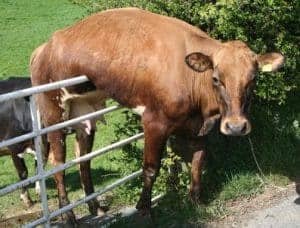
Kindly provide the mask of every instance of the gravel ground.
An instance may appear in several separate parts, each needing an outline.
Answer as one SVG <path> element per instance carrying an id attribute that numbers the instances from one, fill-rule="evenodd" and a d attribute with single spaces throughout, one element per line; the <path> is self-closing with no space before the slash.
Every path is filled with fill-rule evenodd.
<path id="1" fill-rule="evenodd" d="M 246 228 L 300 228 L 300 196 L 296 193 L 295 189 L 295 185 L 291 185 L 284 188 L 277 188 L 272 187 L 268 189 L 262 194 L 254 198 L 239 200 L 229 203 L 229 209 L 232 213 L 224 219 L 217 221 L 212 222 L 204 226 L 215 228 L 215 227 Z"/>
<path id="2" fill-rule="evenodd" d="M 281 228 L 285 228 L 300 227 L 300 199 L 298 195 L 292 195 L 273 207 L 258 211 L 254 212 L 247 220 L 241 223 L 242 227 L 253 228 L 266 228 L 270 227 L 274 228 L 276 227 Z"/>

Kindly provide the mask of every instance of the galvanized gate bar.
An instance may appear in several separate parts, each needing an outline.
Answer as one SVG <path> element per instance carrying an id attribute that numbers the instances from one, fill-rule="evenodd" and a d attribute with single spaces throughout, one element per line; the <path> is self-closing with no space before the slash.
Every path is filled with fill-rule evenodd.
<path id="1" fill-rule="evenodd" d="M 97 227 L 106 228 L 111 227 L 119 218 L 123 218 L 132 216 L 138 212 L 138 211 L 135 206 L 129 206 L 117 211 L 119 212 L 115 213 L 114 211 L 113 213 L 106 216 L 100 218 L 100 220 L 96 218 L 92 218 L 91 220 L 88 220 L 92 222 L 90 223 L 84 223 L 83 226 Z M 156 196 L 154 196 L 151 200 L 151 207 L 153 207 L 158 201 L 164 197 L 164 194 L 160 194 Z M 98 221 L 98 223 L 94 223 L 97 221 Z"/>
<path id="2" fill-rule="evenodd" d="M 99 110 L 95 112 L 83 115 L 79 117 L 74 118 L 67 121 L 50 126 L 39 130 L 39 131 L 26 134 L 10 139 L 0 142 L 0 148 L 4 147 L 21 142 L 36 137 L 40 135 L 46 134 L 52 131 L 58 130 L 72 125 L 76 124 L 88 119 L 92 119 L 105 114 L 116 110 L 121 108 L 121 106 L 117 105 L 113 106 L 111 106 L 107 108 Z"/>
<path id="3" fill-rule="evenodd" d="M 0 96 L 0 102 L 6 101 L 7 100 L 19 98 L 28 96 L 39 93 L 46 92 L 50 90 L 53 90 L 58 89 L 62 87 L 66 87 L 76 85 L 85 82 L 89 81 L 89 79 L 85 76 L 79 76 L 72 78 L 58 81 L 42 85 L 36 86 L 29 88 L 8 93 L 1 95 Z"/>
<path id="4" fill-rule="evenodd" d="M 92 199 L 113 189 L 129 181 L 130 180 L 135 178 L 141 175 L 142 174 L 142 170 L 139 170 L 129 175 L 124 177 L 109 185 L 79 200 L 69 204 L 55 211 L 50 214 L 50 219 L 55 217 L 72 209 L 75 207 L 87 202 Z M 25 226 L 26 228 L 33 227 L 40 224 L 45 222 L 46 220 L 46 218 L 42 217 L 44 218 L 40 218 L 40 219 L 28 224 Z"/>
<path id="5" fill-rule="evenodd" d="M 1 189 L 0 192 L 0 196 L 2 196 L 6 194 L 16 190 L 18 189 L 34 183 L 37 181 L 41 180 L 42 178 L 42 177 L 38 175 L 35 175 L 22 181 L 16 182 L 18 183 L 13 184 Z"/>
<path id="6" fill-rule="evenodd" d="M 50 214 L 50 218 L 56 217 L 57 216 L 69 210 L 70 210 L 79 205 L 87 202 L 92 199 L 109 191 L 114 189 L 114 188 L 119 186 L 141 175 L 142 173 L 142 169 L 141 169 L 137 171 L 120 179 L 109 185 L 104 187 L 104 188 L 97 191 L 77 201 L 66 206 L 55 211 Z"/>
<path id="7" fill-rule="evenodd" d="M 40 182 L 41 190 L 41 197 L 43 213 L 43 217 L 27 225 L 26 227 L 32 227 L 42 223 L 46 223 L 46 227 L 50 227 L 50 219 L 57 216 L 106 192 L 142 174 L 142 170 L 137 171 L 127 176 L 122 178 L 98 191 L 51 213 L 49 211 L 47 199 L 46 186 L 45 182 L 46 178 L 56 173 L 64 170 L 81 162 L 89 160 L 99 155 L 102 155 L 110 151 L 118 148 L 143 137 L 145 133 L 140 133 L 128 138 L 112 144 L 75 159 L 54 168 L 48 171 L 45 171 L 43 165 L 42 152 L 41 147 L 42 139 L 41 135 L 76 124 L 88 119 L 92 119 L 104 114 L 122 108 L 118 105 L 113 106 L 88 114 L 60 123 L 41 129 L 39 114 L 32 97 L 30 103 L 33 128 L 33 132 L 24 135 L 0 142 L 0 148 L 34 138 L 35 147 L 37 154 L 38 170 L 38 174 L 25 180 L 19 182 L 6 187 L 0 190 L 0 196 L 4 195 L 17 189 L 38 181 Z M 68 79 L 47 84 L 0 95 L 0 102 L 4 101 L 33 95 L 35 94 L 70 86 L 76 85 L 90 80 L 85 76 L 79 76 L 79 77 Z"/>
<path id="8" fill-rule="evenodd" d="M 37 175 L 41 177 L 44 173 L 43 154 L 43 149 L 42 151 L 43 144 L 41 135 L 38 135 L 38 136 L 34 138 L 34 144 L 36 152 L 37 162 Z M 39 112 L 36 106 L 35 100 L 35 96 L 31 96 L 30 99 L 30 107 L 32 122 L 32 128 L 34 133 L 38 133 L 40 131 L 41 127 L 40 117 Z M 46 187 L 45 178 L 43 178 L 39 180 L 40 188 L 40 193 L 43 212 L 43 216 L 46 218 L 49 218 L 49 211 L 47 197 Z M 50 228 L 50 224 L 49 219 L 47 219 L 46 224 L 46 228 Z"/>
<path id="9" fill-rule="evenodd" d="M 55 217 L 68 211 L 72 209 L 97 197 L 98 196 L 103 194 L 137 177 L 141 175 L 142 174 L 142 170 L 139 170 L 135 172 L 118 180 L 115 182 L 91 194 L 86 197 L 74 202 L 55 211 L 50 214 L 50 219 Z M 44 220 L 45 221 L 41 221 L 38 223 L 27 224 L 28 227 L 32 227 L 42 223 L 46 221 Z"/>
<path id="10" fill-rule="evenodd" d="M 64 170 L 81 162 L 89 160 L 97 156 L 102 155 L 112 150 L 116 149 L 139 139 L 143 138 L 144 134 L 145 133 L 140 133 L 135 135 L 128 138 L 124 139 L 100 149 L 92 152 L 83 156 L 77 158 L 56 167 L 48 171 L 45 171 L 43 175 L 40 176 L 36 175 L 32 177 L 17 183 L 12 186 L 8 186 L 0 190 L 0 196 L 16 190 L 17 189 L 26 186 L 39 180 L 43 178 L 46 178 L 56 173 Z"/>

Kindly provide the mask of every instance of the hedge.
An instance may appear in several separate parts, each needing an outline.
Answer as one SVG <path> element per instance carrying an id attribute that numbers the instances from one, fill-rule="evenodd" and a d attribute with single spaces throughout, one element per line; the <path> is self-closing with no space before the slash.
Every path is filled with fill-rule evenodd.
<path id="1" fill-rule="evenodd" d="M 167 15 L 181 19 L 200 28 L 208 33 L 215 38 L 223 41 L 237 39 L 247 42 L 250 47 L 257 53 L 264 53 L 270 51 L 278 51 L 284 54 L 286 61 L 284 68 L 279 72 L 270 74 L 260 73 L 258 79 L 256 95 L 264 101 L 274 101 L 280 104 L 285 102 L 289 91 L 298 89 L 300 83 L 299 74 L 299 63 L 300 51 L 299 47 L 300 39 L 300 1 L 296 0 L 287 1 L 281 0 L 221 0 L 215 1 L 183 0 L 78 0 L 73 0 L 74 3 L 80 4 L 88 8 L 89 14 L 111 8 L 126 7 L 133 6 L 145 9 L 157 13 Z"/>

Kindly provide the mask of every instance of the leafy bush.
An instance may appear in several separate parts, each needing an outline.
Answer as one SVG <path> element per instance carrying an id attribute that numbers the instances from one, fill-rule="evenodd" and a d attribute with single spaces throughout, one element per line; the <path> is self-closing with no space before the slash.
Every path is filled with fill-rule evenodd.
<path id="1" fill-rule="evenodd" d="M 217 39 L 226 40 L 238 39 L 247 42 L 250 47 L 258 53 L 263 53 L 269 51 L 278 51 L 283 53 L 286 58 L 285 68 L 280 72 L 272 74 L 260 74 L 258 78 L 258 86 L 256 92 L 257 96 L 262 99 L 268 101 L 275 101 L 280 104 L 285 102 L 288 91 L 295 89 L 299 86 L 300 82 L 299 76 L 300 54 L 299 43 L 300 27 L 300 2 L 296 0 L 287 1 L 283 0 L 255 0 L 251 1 L 247 0 L 220 0 L 216 1 L 182 0 L 113 0 L 109 1 L 105 0 L 73 0 L 73 2 L 81 4 L 87 7 L 90 13 L 112 8 L 125 7 L 133 6 L 146 9 L 153 12 L 176 17 L 201 28 Z"/>

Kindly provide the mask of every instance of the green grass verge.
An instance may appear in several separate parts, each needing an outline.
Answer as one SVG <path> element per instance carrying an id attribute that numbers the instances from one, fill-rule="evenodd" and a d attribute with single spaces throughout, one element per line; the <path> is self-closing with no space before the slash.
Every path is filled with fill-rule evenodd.
<path id="1" fill-rule="evenodd" d="M 62 28 L 83 17 L 86 12 L 82 7 L 72 4 L 66 0 L 48 0 L 44 1 L 34 0 L 2 0 L 0 3 L 0 46 L 1 50 L 0 59 L 0 76 L 23 75 L 28 75 L 29 73 L 28 69 L 29 59 L 32 52 L 37 46 L 46 41 L 55 30 Z"/>
<path id="2" fill-rule="evenodd" d="M 262 103 L 254 105 L 252 114 L 254 127 L 251 136 L 257 158 L 266 178 L 266 183 L 262 183 L 255 164 L 247 138 L 232 138 L 222 136 L 216 131 L 208 137 L 208 154 L 205 170 L 203 174 L 203 190 L 202 195 L 203 205 L 197 206 L 191 204 L 187 195 L 189 179 L 188 175 L 181 175 L 179 187 L 171 191 L 166 185 L 167 169 L 163 169 L 155 185 L 154 195 L 163 191 L 167 192 L 166 196 L 154 210 L 155 223 L 159 227 L 187 225 L 198 225 L 209 219 L 223 216 L 228 213 L 225 207 L 226 200 L 262 193 L 264 185 L 270 183 L 278 185 L 284 185 L 295 179 L 299 174 L 300 155 L 299 146 L 300 131 L 299 124 L 300 120 L 299 99 L 296 95 L 291 94 L 285 106 L 277 107 L 271 107 Z M 0 78 L 16 75 L 28 75 L 28 64 L 31 52 L 49 37 L 52 32 L 69 24 L 83 17 L 87 13 L 86 9 L 76 6 L 65 0 L 42 1 L 36 0 L 29 1 L 23 0 L 2 0 L 0 4 Z M 141 151 L 142 145 L 140 142 L 137 147 L 127 147 L 123 150 L 118 150 L 93 160 L 92 164 L 93 178 L 97 189 L 108 183 L 141 167 Z M 122 137 L 133 130 L 131 125 L 127 123 L 127 131 L 121 131 L 126 118 L 122 110 L 106 116 L 107 122 L 106 126 L 100 124 L 94 145 L 94 149 L 107 145 L 115 141 L 118 137 Z M 110 206 L 117 206 L 135 203 L 140 192 L 141 180 L 137 179 L 116 190 Z M 17 191 L 0 199 L 0 218 L 21 210 L 26 211 L 20 199 Z M 0 188 L 19 180 L 9 157 L 1 157 L 0 162 Z M 73 167 L 66 172 L 69 197 L 73 202 L 84 194 L 80 186 L 78 167 Z M 51 178 L 47 180 L 49 202 L 57 207 L 57 195 L 54 182 Z M 68 141 L 68 160 L 75 156 L 72 150 L 73 136 L 69 136 Z M 76 208 L 75 213 L 81 215 L 88 214 L 86 205 Z M 30 170 L 30 175 L 34 174 L 32 157 L 26 157 L 26 161 Z M 133 226 L 132 221 L 127 219 L 114 226 Z M 31 188 L 31 195 L 37 200 Z M 85 6 L 89 9 L 89 5 Z"/>

